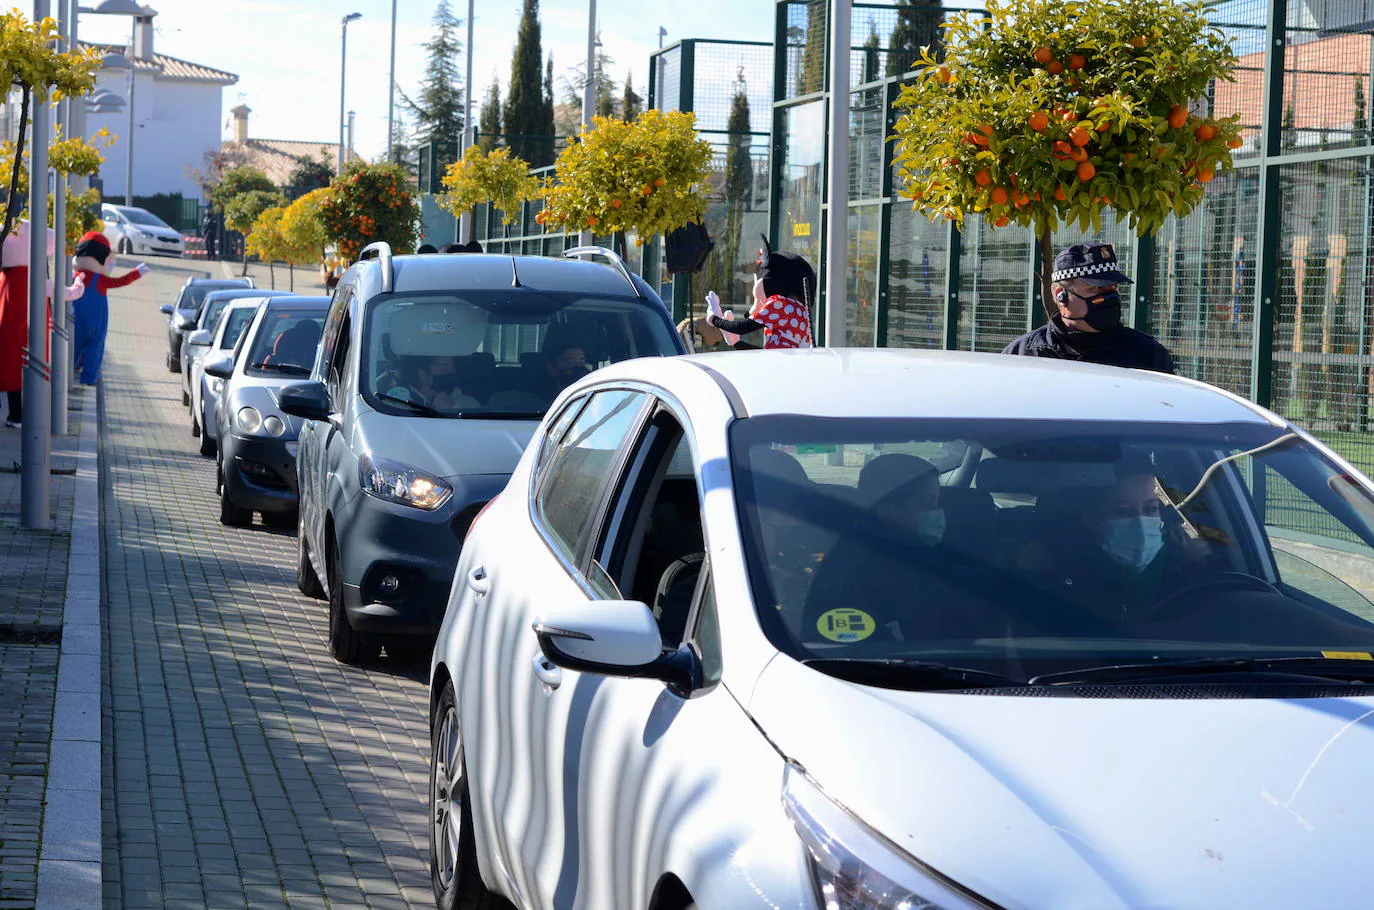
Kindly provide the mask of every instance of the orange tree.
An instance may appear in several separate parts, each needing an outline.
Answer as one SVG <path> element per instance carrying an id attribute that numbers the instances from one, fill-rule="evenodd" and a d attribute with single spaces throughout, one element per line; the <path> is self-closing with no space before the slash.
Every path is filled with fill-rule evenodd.
<path id="1" fill-rule="evenodd" d="M 319 207 L 320 222 L 324 227 L 327 240 L 335 244 L 341 258 L 347 262 L 354 261 L 364 246 L 374 241 L 387 241 L 399 254 L 413 251 L 418 233 L 420 210 L 405 170 L 398 165 L 386 163 L 368 164 L 354 161 L 335 179 Z"/>
<path id="2" fill-rule="evenodd" d="M 1205 185 L 1219 170 L 1231 170 L 1231 150 L 1241 145 L 1238 116 L 1217 120 L 1202 114 L 1199 102 L 1214 79 L 1229 79 L 1237 58 L 1222 33 L 1208 22 L 1206 2 L 1107 0 L 1065 3 L 1059 0 L 992 0 L 984 14 L 949 18 L 941 62 L 923 51 L 920 76 L 899 92 L 894 155 L 903 191 L 925 215 L 961 222 L 970 213 L 981 213 L 995 226 L 1014 224 L 1033 229 L 1040 238 L 1043 299 L 1048 303 L 1053 231 L 1061 224 L 1100 230 L 1103 208 L 1110 206 L 1140 235 L 1158 229 L 1170 215 L 1184 215 L 1202 200 Z"/>
<path id="3" fill-rule="evenodd" d="M 546 208 L 535 217 L 540 224 L 556 224 L 573 231 L 594 230 L 600 233 L 614 233 L 623 256 L 626 232 L 635 232 L 639 241 L 674 230 L 702 217 L 707 202 L 699 187 L 707 178 L 713 153 L 710 144 L 698 137 L 693 113 L 646 110 L 632 123 L 609 117 L 594 117 L 592 130 L 584 132 L 565 148 L 556 162 L 555 179 L 545 184 Z"/>
<path id="4" fill-rule="evenodd" d="M 500 148 L 485 152 L 478 146 L 471 146 L 465 152 L 462 158 L 449 166 L 442 182 L 447 194 L 441 201 L 441 205 L 457 217 L 481 203 L 488 202 L 501 213 L 503 225 L 509 225 L 515 220 L 523 203 L 539 196 L 539 181 L 531 175 L 529 164 L 519 157 L 511 154 L 508 149 Z"/>

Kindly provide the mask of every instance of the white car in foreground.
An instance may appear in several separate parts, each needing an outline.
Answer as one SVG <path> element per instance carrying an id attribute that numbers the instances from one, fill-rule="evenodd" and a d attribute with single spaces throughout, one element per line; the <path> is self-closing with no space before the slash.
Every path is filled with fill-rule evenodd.
<path id="1" fill-rule="evenodd" d="M 601 369 L 567 389 L 550 410 L 506 488 L 476 520 L 464 544 L 432 665 L 432 877 L 439 907 L 629 908 L 1024 908 L 1028 909 L 1368 907 L 1374 879 L 1363 850 L 1374 831 L 1374 790 L 1364 782 L 1374 754 L 1374 607 L 1363 593 L 1374 589 L 1374 487 L 1352 467 L 1279 417 L 1201 383 L 1158 374 L 991 355 L 871 350 L 809 350 L 632 360 Z"/>

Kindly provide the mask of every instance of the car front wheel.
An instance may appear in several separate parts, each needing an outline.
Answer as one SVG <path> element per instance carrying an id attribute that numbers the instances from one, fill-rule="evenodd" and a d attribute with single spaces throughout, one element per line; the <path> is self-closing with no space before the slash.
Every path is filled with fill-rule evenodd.
<path id="1" fill-rule="evenodd" d="M 329 615 L 329 645 L 331 656 L 341 663 L 356 664 L 375 660 L 380 656 L 381 642 L 379 637 L 358 632 L 350 624 L 344 607 L 343 584 L 341 580 L 340 557 L 337 541 L 331 536 L 327 546 L 326 570 L 328 581 Z"/>
<path id="2" fill-rule="evenodd" d="M 298 516 L 297 523 L 298 557 L 297 580 L 297 587 L 304 595 L 317 599 L 325 598 L 325 592 L 311 561 L 302 519 Z"/>
<path id="3" fill-rule="evenodd" d="M 245 527 L 251 524 L 253 511 L 236 505 L 231 498 L 228 483 L 224 478 L 222 468 L 219 472 L 220 512 L 220 520 L 223 525 L 231 527 Z"/>
<path id="4" fill-rule="evenodd" d="M 456 710 L 454 689 L 451 682 L 446 683 L 438 704 L 432 728 L 430 791 L 431 819 L 430 857 L 431 878 L 437 909 L 442 910 L 497 910 L 511 905 L 487 889 L 478 870 L 473 839 L 473 829 L 464 764 L 464 756 Z"/>

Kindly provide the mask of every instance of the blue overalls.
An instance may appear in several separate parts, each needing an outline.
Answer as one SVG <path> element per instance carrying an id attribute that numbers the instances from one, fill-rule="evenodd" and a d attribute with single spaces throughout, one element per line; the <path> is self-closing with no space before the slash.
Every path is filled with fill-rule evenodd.
<path id="1" fill-rule="evenodd" d="M 94 385 L 99 376 L 102 363 L 109 318 L 108 297 L 99 287 L 103 276 L 87 271 L 86 278 L 87 282 L 84 293 L 74 301 L 74 361 L 80 371 L 79 381 L 85 385 Z"/>

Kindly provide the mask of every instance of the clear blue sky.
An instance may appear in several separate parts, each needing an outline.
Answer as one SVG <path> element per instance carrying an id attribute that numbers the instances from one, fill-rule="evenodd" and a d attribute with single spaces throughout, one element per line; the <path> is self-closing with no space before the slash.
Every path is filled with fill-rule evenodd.
<path id="1" fill-rule="evenodd" d="M 348 30 L 348 107 L 357 112 L 355 144 L 366 158 L 381 154 L 385 146 L 391 0 L 142 0 L 157 10 L 155 50 L 238 74 L 240 82 L 224 91 L 224 117 L 239 102 L 251 107 L 250 135 L 262 138 L 337 141 L 341 16 L 354 10 L 363 14 Z M 605 49 L 615 61 L 613 73 L 618 82 L 631 70 L 639 93 L 647 94 L 648 57 L 658 46 L 658 26 L 668 29 L 667 44 L 683 38 L 706 37 L 770 40 L 774 5 L 772 0 L 694 0 L 681 4 L 638 0 L 598 0 L 598 19 Z M 474 99 L 480 102 L 494 74 L 505 88 L 521 9 L 519 0 L 475 0 Z M 541 0 L 543 50 L 554 55 L 556 92 L 571 67 L 585 58 L 588 9 L 586 0 Z M 423 48 L 438 0 L 398 0 L 397 83 L 413 94 L 422 76 L 425 59 Z M 120 44 L 128 40 L 128 19 L 84 14 L 81 20 L 81 37 Z M 459 19 L 466 16 L 466 0 L 450 0 Z"/>

